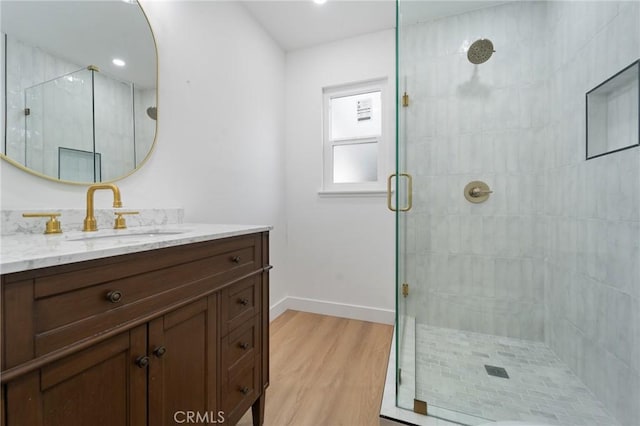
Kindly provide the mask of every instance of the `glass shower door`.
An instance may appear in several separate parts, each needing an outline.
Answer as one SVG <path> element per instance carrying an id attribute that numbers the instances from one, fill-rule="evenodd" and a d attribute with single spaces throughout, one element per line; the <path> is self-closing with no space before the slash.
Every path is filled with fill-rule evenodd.
<path id="1" fill-rule="evenodd" d="M 25 166 L 48 176 L 56 176 L 63 180 L 94 181 L 94 169 L 93 98 L 92 70 L 82 69 L 25 89 Z"/>
<path id="2" fill-rule="evenodd" d="M 505 397 L 498 392 L 517 394 L 518 381 L 508 357 L 530 349 L 527 341 L 540 342 L 543 338 L 543 282 L 541 272 L 542 254 L 532 238 L 543 224 L 533 220 L 542 172 L 533 160 L 543 153 L 541 146 L 529 142 L 538 129 L 520 115 L 512 100 L 518 99 L 525 86 L 521 81 L 524 59 L 511 65 L 505 55 L 494 56 L 492 39 L 500 44 L 494 48 L 509 51 L 504 38 L 516 20 L 516 11 L 486 7 L 472 13 L 448 12 L 453 14 L 434 19 L 426 18 L 432 10 L 448 8 L 450 2 L 400 2 L 398 32 L 398 172 L 413 176 L 413 204 L 411 210 L 397 213 L 399 285 L 407 284 L 409 294 L 400 298 L 407 324 L 412 323 L 412 342 L 399 349 L 414 367 L 413 399 L 398 397 L 401 406 L 424 413 L 471 425 L 493 420 L 518 419 L 501 406 Z M 542 71 L 528 83 L 537 89 L 544 75 Z M 398 184 L 398 199 L 408 192 L 405 185 Z M 536 5 L 526 4 L 531 10 L 522 11 L 536 16 Z M 511 380 L 500 375 L 512 373 Z"/>
<path id="3" fill-rule="evenodd" d="M 640 3 L 608 1 L 419 2 L 399 0 L 397 34 L 398 127 L 396 196 L 397 204 L 397 344 L 399 373 L 397 403 L 401 407 L 469 425 L 498 421 L 524 421 L 556 425 L 633 425 L 639 417 L 640 377 L 638 373 L 640 268 L 640 155 L 636 147 L 587 160 L 585 150 L 585 95 L 638 60 L 640 49 Z M 609 114 L 637 118 L 637 103 L 616 111 L 617 102 L 609 95 Z M 620 135 L 630 127 L 608 116 L 610 135 Z M 412 208 L 400 211 L 412 193 L 404 173 L 413 177 Z M 633 134 L 628 142 L 637 143 L 638 121 L 633 121 Z"/>
<path id="4" fill-rule="evenodd" d="M 388 206 L 395 211 L 396 219 L 396 344 L 397 384 L 396 402 L 399 407 L 414 410 L 416 369 L 415 355 L 415 310 L 413 293 L 419 291 L 415 286 L 415 260 L 413 250 L 415 246 L 414 212 L 413 185 L 413 176 L 406 170 L 412 170 L 407 161 L 405 150 L 406 145 L 400 143 L 406 136 L 407 123 L 405 111 L 402 106 L 402 96 L 396 110 L 396 130 L 397 134 L 396 161 L 396 174 L 389 178 L 389 193 L 395 192 L 395 206 Z"/>

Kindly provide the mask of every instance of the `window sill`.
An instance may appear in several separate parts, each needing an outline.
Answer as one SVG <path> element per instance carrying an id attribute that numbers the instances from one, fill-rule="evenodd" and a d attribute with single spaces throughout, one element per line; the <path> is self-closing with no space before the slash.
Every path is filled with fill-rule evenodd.
<path id="1" fill-rule="evenodd" d="M 319 196 L 324 198 L 335 197 L 387 197 L 387 189 L 378 189 L 376 190 L 319 190 L 318 193 Z"/>

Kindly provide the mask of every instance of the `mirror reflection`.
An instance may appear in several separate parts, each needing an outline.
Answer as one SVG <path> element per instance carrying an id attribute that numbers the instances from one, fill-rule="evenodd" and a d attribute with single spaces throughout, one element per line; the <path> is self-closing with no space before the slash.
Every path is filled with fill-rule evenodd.
<path id="1" fill-rule="evenodd" d="M 13 162 L 52 179 L 77 182 L 94 182 L 115 180 L 135 170 L 145 159 L 152 149 L 156 130 L 156 48 L 147 19 L 137 2 L 111 1 L 6 1 L 1 2 L 2 34 L 4 54 L 5 102 L 5 128 L 2 153 Z"/>

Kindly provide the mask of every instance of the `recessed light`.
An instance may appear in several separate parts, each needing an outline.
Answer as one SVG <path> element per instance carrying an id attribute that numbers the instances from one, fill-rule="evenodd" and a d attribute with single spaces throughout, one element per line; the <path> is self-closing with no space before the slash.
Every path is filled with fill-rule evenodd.
<path id="1" fill-rule="evenodd" d="M 124 60 L 118 58 L 114 58 L 112 61 L 113 64 L 120 67 L 124 67 L 126 64 Z"/>
<path id="2" fill-rule="evenodd" d="M 319 5 L 325 4 L 327 0 L 313 0 L 313 2 Z"/>

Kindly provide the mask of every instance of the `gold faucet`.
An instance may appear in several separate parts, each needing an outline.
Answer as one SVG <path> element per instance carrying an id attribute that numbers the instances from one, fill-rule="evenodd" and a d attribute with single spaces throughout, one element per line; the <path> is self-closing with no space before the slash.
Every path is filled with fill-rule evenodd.
<path id="1" fill-rule="evenodd" d="M 94 191 L 102 189 L 112 189 L 114 196 L 113 207 L 116 208 L 122 207 L 122 205 L 119 188 L 114 184 L 97 184 L 89 186 L 87 193 L 87 207 L 86 216 L 84 220 L 84 224 L 83 231 L 97 231 L 97 222 L 94 216 Z"/>

